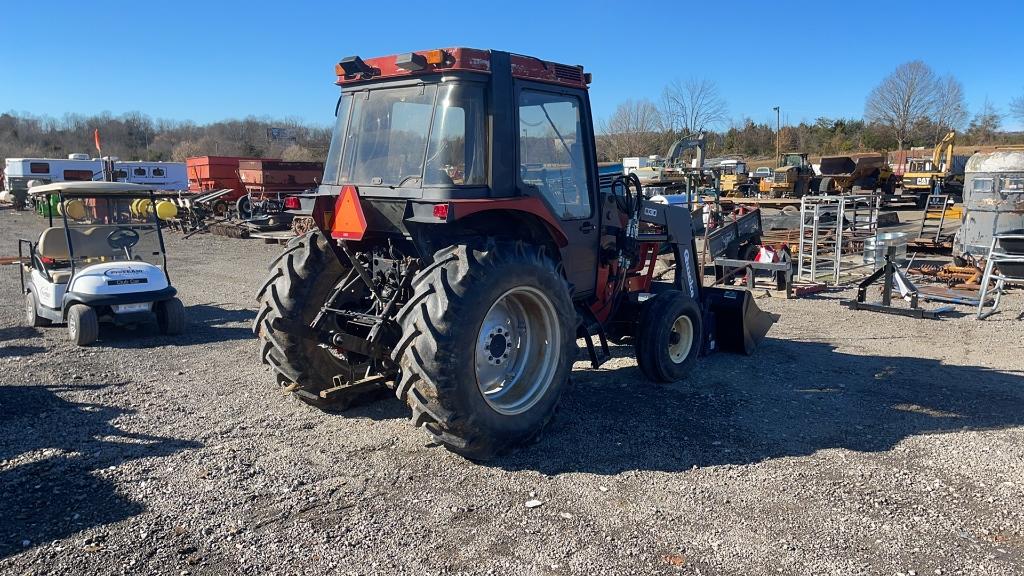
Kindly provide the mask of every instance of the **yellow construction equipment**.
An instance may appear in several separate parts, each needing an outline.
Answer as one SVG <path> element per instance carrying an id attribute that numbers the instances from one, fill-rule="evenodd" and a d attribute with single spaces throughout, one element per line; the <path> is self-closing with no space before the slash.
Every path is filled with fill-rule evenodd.
<path id="1" fill-rule="evenodd" d="M 964 175 L 963 169 L 967 156 L 954 156 L 953 152 L 955 143 L 955 131 L 949 131 L 934 148 L 931 158 L 907 158 L 907 169 L 903 176 L 902 185 L 903 191 L 918 195 L 918 205 L 923 208 L 927 202 L 927 196 L 934 192 L 937 182 L 942 182 L 942 192 L 962 198 Z"/>
<path id="2" fill-rule="evenodd" d="M 807 153 L 796 152 L 780 153 L 778 167 L 773 172 L 773 180 L 770 186 L 771 196 L 776 198 L 787 197 L 800 197 L 815 190 L 817 182 L 814 170 L 809 161 Z"/>

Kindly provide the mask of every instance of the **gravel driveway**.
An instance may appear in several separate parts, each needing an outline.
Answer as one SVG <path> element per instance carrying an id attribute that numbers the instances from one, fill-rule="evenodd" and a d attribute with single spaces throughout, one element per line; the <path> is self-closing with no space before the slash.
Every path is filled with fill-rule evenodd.
<path id="1" fill-rule="evenodd" d="M 189 329 L 182 337 L 161 337 L 153 326 L 127 331 L 102 328 L 99 343 L 81 350 L 69 344 L 64 328 L 23 328 L 17 267 L 0 266 L 0 573 L 25 574 L 898 574 L 1024 574 L 1024 322 L 1014 318 L 1024 305 L 1019 293 L 1004 300 L 1007 312 L 980 323 L 968 315 L 932 321 L 851 311 L 838 304 L 850 291 L 791 301 L 760 299 L 761 307 L 782 315 L 764 345 L 751 357 L 721 355 L 703 359 L 694 378 L 662 387 L 643 382 L 628 347 L 613 347 L 614 359 L 598 371 L 579 361 L 557 421 L 540 442 L 487 465 L 473 464 L 430 444 L 425 434 L 407 425 L 408 410 L 391 397 L 339 414 L 320 412 L 281 395 L 258 360 L 251 331 L 255 291 L 277 246 L 205 235 L 169 235 L 171 275 L 187 308 Z M 15 238 L 36 236 L 43 222 L 30 214 L 1 210 L 0 255 L 16 254 Z"/>

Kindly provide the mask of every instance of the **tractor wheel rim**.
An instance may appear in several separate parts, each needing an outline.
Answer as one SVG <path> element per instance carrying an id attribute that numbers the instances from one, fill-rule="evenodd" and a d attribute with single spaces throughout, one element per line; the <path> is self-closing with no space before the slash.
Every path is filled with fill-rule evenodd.
<path id="1" fill-rule="evenodd" d="M 520 414 L 532 408 L 544 395 L 550 387 L 557 369 L 562 344 L 558 318 L 554 305 L 548 297 L 535 288 L 523 286 L 511 289 L 500 296 L 486 314 L 478 332 L 475 354 L 475 371 L 480 392 L 489 406 L 497 412 L 506 415 Z"/>
<path id="2" fill-rule="evenodd" d="M 668 352 L 672 361 L 677 364 L 682 363 L 687 357 L 693 342 L 693 324 L 689 317 L 685 315 L 680 315 L 673 323 L 669 337 Z"/>

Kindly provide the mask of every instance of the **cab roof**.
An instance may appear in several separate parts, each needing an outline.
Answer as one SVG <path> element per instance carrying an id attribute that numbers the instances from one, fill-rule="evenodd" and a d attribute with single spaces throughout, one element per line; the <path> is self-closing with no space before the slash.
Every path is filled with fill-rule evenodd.
<path id="1" fill-rule="evenodd" d="M 424 74 L 452 71 L 468 71 L 488 74 L 492 73 L 491 58 L 493 51 L 461 47 L 452 47 L 369 58 L 364 60 L 356 56 L 345 57 L 336 66 L 337 84 L 342 86 L 384 79 L 412 77 Z M 582 66 L 561 64 L 518 54 L 509 54 L 513 77 L 586 89 L 590 81 L 590 73 L 585 73 Z"/>
<path id="2" fill-rule="evenodd" d="M 68 196 L 131 196 L 148 197 L 151 192 L 157 189 L 153 186 L 131 183 L 96 181 L 70 181 L 68 182 L 59 182 L 30 188 L 28 192 L 31 195 L 44 195 L 58 193 Z"/>

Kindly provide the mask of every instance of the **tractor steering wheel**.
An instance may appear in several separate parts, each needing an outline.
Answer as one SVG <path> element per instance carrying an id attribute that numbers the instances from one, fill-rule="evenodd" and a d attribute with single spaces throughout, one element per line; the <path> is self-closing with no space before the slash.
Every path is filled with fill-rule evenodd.
<path id="1" fill-rule="evenodd" d="M 113 248 L 119 250 L 126 250 L 136 245 L 140 239 L 139 233 L 135 230 L 128 228 L 120 228 L 111 232 L 106 239 L 108 244 Z"/>

